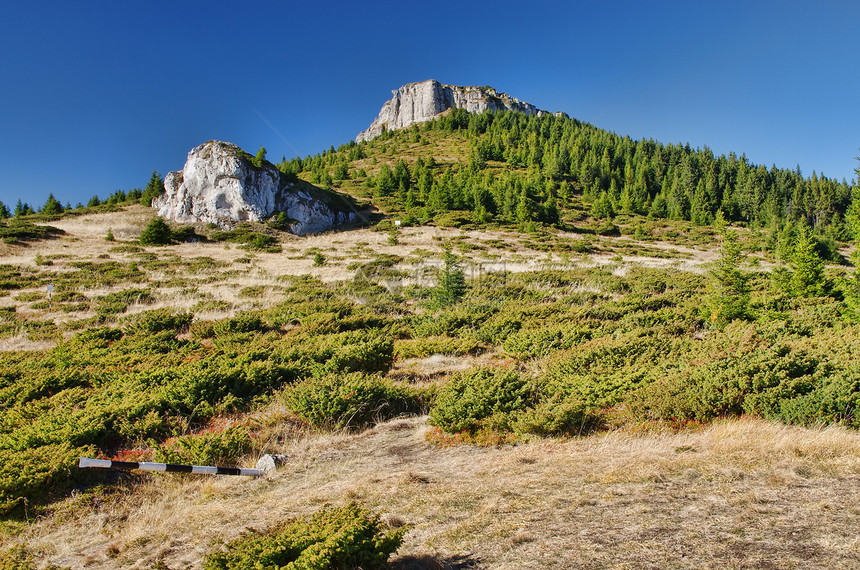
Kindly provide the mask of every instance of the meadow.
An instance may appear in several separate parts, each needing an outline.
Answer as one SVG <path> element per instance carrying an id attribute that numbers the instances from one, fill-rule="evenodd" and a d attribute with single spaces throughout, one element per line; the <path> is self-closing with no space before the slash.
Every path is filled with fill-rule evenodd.
<path id="1" fill-rule="evenodd" d="M 286 180 L 301 180 L 351 196 L 358 215 L 355 226 L 301 238 L 287 233 L 289 213 L 229 226 L 165 224 L 148 205 L 163 187 L 156 171 L 144 190 L 121 191 L 73 208 L 52 198 L 37 212 L 21 203 L 0 222 L 0 560 L 2 568 L 385 568 L 856 568 L 860 562 L 857 528 L 860 436 L 860 280 L 851 266 L 860 219 L 856 184 L 751 164 L 744 156 L 628 139 L 572 119 L 455 111 L 426 124 L 275 165 Z M 259 480 L 77 469 L 77 457 L 249 467 L 267 452 L 289 456 L 279 470 Z M 261 168 L 266 152 L 243 158 Z"/>
<path id="2" fill-rule="evenodd" d="M 57 232 L 2 247 L 2 424 L 0 428 L 0 495 L 3 559 L 11 567 L 216 567 L 218 553 L 249 530 L 278 529 L 297 516 L 346 517 L 348 505 L 362 505 L 375 525 L 361 527 L 403 541 L 390 560 L 399 568 L 490 567 L 687 567 L 856 566 L 860 551 L 856 533 L 860 438 L 857 433 L 859 327 L 846 317 L 845 302 L 834 294 L 799 299 L 773 288 L 773 257 L 757 251 L 742 263 L 750 284 L 747 316 L 718 326 L 711 320 L 719 242 L 695 243 L 696 227 L 661 221 L 662 232 L 674 232 L 675 243 L 544 229 L 528 233 L 502 229 L 374 226 L 301 238 L 277 232 L 278 254 L 215 239 L 148 248 L 135 242 L 153 213 L 142 206 L 124 206 L 120 212 L 86 214 L 47 222 Z M 78 456 L 250 466 L 262 453 L 287 453 L 288 465 L 262 480 L 227 480 L 185 476 L 100 473 L 75 468 Z M 826 278 L 837 284 L 845 269 L 831 264 Z M 753 232 L 738 228 L 742 244 L 755 244 Z"/>

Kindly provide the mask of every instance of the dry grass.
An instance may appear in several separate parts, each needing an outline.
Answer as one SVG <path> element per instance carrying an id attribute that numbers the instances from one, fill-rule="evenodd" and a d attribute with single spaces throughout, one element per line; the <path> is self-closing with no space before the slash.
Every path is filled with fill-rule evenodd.
<path id="1" fill-rule="evenodd" d="M 536 251 L 524 246 L 521 235 L 502 231 L 464 231 L 448 228 L 421 227 L 401 229 L 397 246 L 388 244 L 388 232 L 361 229 L 300 237 L 282 234 L 283 253 L 250 253 L 231 244 L 199 242 L 144 248 L 162 260 L 176 256 L 181 259 L 208 258 L 223 266 L 199 271 L 193 274 L 180 270 L 175 276 L 189 283 L 180 287 L 163 287 L 154 291 L 155 303 L 130 307 L 127 314 L 168 306 L 187 311 L 203 300 L 224 301 L 229 309 L 196 311 L 198 319 L 215 319 L 233 316 L 238 311 L 265 308 L 284 300 L 279 290 L 289 276 L 312 275 L 326 282 L 350 280 L 355 274 L 349 263 L 370 261 L 378 254 L 398 255 L 406 260 L 401 266 L 410 276 L 389 283 L 390 288 L 417 282 L 428 285 L 433 283 L 432 268 L 438 266 L 442 243 L 449 240 L 472 248 L 464 257 L 464 269 L 471 278 L 485 272 L 502 271 L 517 272 L 553 269 L 604 267 L 622 275 L 630 266 L 666 267 L 703 272 L 714 254 L 708 249 L 684 251 L 692 257 L 682 260 L 627 256 L 621 261 L 609 254 L 562 255 Z M 76 271 L 69 261 L 107 259 L 123 262 L 139 262 L 139 254 L 109 251 L 122 243 L 133 243 L 154 214 L 152 209 L 134 204 L 120 211 L 62 219 L 51 223 L 67 232 L 61 239 L 40 241 L 24 246 L 6 246 L 3 263 L 54 273 Z M 33 309 L 13 296 L 0 299 L 0 305 L 15 305 L 17 316 L 32 320 L 53 320 L 58 326 L 70 320 L 93 317 L 94 310 L 67 314 L 59 309 Z M 23 334 L 0 344 L 0 350 L 45 349 L 53 345 L 39 341 L 34 343 Z M 79 291 L 91 298 L 129 288 L 128 282 L 111 287 L 86 288 Z M 241 297 L 238 292 L 248 286 L 264 287 L 263 296 Z M 147 270 L 149 282 L 171 279 L 163 270 Z M 313 251 L 321 251 L 327 260 L 323 266 L 313 265 Z M 560 232 L 553 240 L 580 240 L 582 236 Z M 52 266 L 37 266 L 36 255 L 55 261 Z M 110 228 L 118 242 L 107 242 L 104 238 Z M 600 238 L 601 243 L 616 240 L 631 241 L 626 238 Z M 234 263 L 237 258 L 249 258 L 249 263 Z M 429 277 L 422 273 L 422 269 L 431 269 Z"/>
<path id="2" fill-rule="evenodd" d="M 395 563 L 398 568 L 856 568 L 860 562 L 860 486 L 860 434 L 836 428 L 809 430 L 744 419 L 722 422 L 694 432 L 641 434 L 621 431 L 569 441 L 547 440 L 503 448 L 433 447 L 426 443 L 426 417 L 391 421 L 359 435 L 291 434 L 280 450 L 292 457 L 277 473 L 262 480 L 153 475 L 132 486 L 132 493 L 96 503 L 71 498 L 48 518 L 32 523 L 13 541 L 43 553 L 43 563 L 82 568 L 148 568 L 159 558 L 172 568 L 198 568 L 213 541 L 233 539 L 247 528 L 264 528 L 283 518 L 313 512 L 325 505 L 358 500 L 381 512 L 389 520 L 413 525 Z"/>
<path id="3" fill-rule="evenodd" d="M 281 431 L 282 443 L 271 442 L 266 450 L 290 454 L 291 461 L 271 477 L 259 480 L 158 475 L 130 477 L 112 495 L 77 494 L 55 506 L 51 514 L 0 537 L 0 550 L 21 543 L 37 554 L 42 568 L 52 564 L 77 568 L 149 568 L 159 559 L 172 568 L 198 568 L 214 542 L 236 538 L 246 528 L 265 528 L 282 518 L 314 512 L 324 505 L 359 500 L 395 524 L 412 524 L 395 565 L 402 569 L 464 568 L 860 568 L 860 434 L 835 428 L 809 430 L 750 420 L 720 422 L 696 431 L 675 432 L 623 429 L 582 439 L 546 440 L 502 448 L 434 447 L 427 443 L 427 418 L 398 419 L 361 434 L 319 435 L 295 428 L 284 411 L 272 406 L 255 413 L 263 423 Z M 468 254 L 474 263 L 501 263 L 510 271 L 602 265 L 622 273 L 632 264 L 701 270 L 714 254 L 692 249 L 693 259 L 625 258 L 620 262 L 608 255 L 577 255 L 570 258 L 533 251 L 505 232 L 466 232 L 436 228 L 404 228 L 397 246 L 388 245 L 386 233 L 364 230 L 283 239 L 284 254 L 254 254 L 249 264 L 233 264 L 248 252 L 220 244 L 197 243 L 146 249 L 160 256 L 208 257 L 231 265 L 199 274 L 214 278 L 193 287 L 169 287 L 155 291 L 156 304 L 130 307 L 129 313 L 165 306 L 189 309 L 201 300 L 225 300 L 230 308 L 196 315 L 200 318 L 222 318 L 240 310 L 280 302 L 281 276 L 312 274 L 328 282 L 352 278 L 349 262 L 371 260 L 376 252 L 420 259 L 422 250 L 437 256 L 441 239 L 460 236 L 474 246 L 492 240 L 509 248 L 488 247 Z M 10 248 L 3 262 L 35 267 L 35 255 L 66 255 L 73 259 L 94 259 L 116 245 L 103 241 L 109 225 L 118 239 L 133 239 L 152 216 L 150 209 L 131 207 L 122 212 L 54 222 L 68 233 L 63 239 Z M 399 361 L 390 374 L 430 383 L 466 367 L 486 364 L 499 356 L 488 354 L 477 357 L 432 357 Z M 4 350 L 44 350 L 51 345 L 18 335 L 0 342 Z M 65 320 L 69 315 L 33 310 L 6 297 L 2 304 L 17 304 L 31 318 Z M 313 267 L 309 249 L 318 248 L 329 261 L 322 267 Z M 249 298 L 237 293 L 248 285 L 262 287 L 262 295 Z M 111 260 L 133 260 L 132 254 L 109 253 Z M 61 263 L 41 270 L 65 271 Z M 167 277 L 156 269 L 150 279 Z"/>

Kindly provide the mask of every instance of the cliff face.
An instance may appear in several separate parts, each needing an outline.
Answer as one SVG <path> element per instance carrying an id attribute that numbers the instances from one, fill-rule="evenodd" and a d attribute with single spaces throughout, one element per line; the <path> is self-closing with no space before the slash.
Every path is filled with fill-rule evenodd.
<path id="1" fill-rule="evenodd" d="M 191 150 L 183 170 L 168 173 L 164 178 L 165 193 L 152 202 L 159 216 L 181 222 L 202 222 L 223 225 L 238 221 L 262 221 L 279 212 L 284 212 L 293 221 L 290 231 L 298 235 L 320 232 L 355 219 L 355 213 L 345 199 L 301 181 L 296 182 L 284 181 L 279 171 L 269 163 L 255 168 L 236 145 L 219 141 L 210 141 Z"/>
<path id="2" fill-rule="evenodd" d="M 546 113 L 532 105 L 490 88 L 471 86 L 467 87 L 444 85 L 435 80 L 428 80 L 423 82 L 408 84 L 393 92 L 393 97 L 383 105 L 379 115 L 368 128 L 356 137 L 357 142 L 371 140 L 386 130 L 401 129 L 416 123 L 427 121 L 452 108 L 461 108 L 472 113 L 481 113 L 487 110 L 495 111 L 508 110 L 517 111 L 530 115 L 540 115 Z"/>

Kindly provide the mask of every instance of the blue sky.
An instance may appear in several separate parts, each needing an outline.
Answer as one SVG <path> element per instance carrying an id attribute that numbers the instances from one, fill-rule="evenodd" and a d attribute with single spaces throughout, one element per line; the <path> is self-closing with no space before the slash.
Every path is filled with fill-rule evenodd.
<path id="1" fill-rule="evenodd" d="M 860 3 L 855 1 L 781 2 L 507 2 L 288 2 L 51 2 L 34 0 L 7 4 L 0 11 L 0 200 L 11 206 L 19 199 L 40 207 L 50 193 L 71 204 L 145 185 L 151 173 L 182 169 L 188 150 L 212 138 L 234 142 L 252 153 L 264 144 L 270 159 L 312 154 L 348 141 L 371 122 L 392 90 L 408 82 L 434 78 L 451 85 L 490 85 L 546 110 L 558 110 L 616 133 L 709 147 L 717 153 L 744 152 L 753 163 L 821 172 L 832 178 L 852 180 L 860 143 L 860 33 Z"/>

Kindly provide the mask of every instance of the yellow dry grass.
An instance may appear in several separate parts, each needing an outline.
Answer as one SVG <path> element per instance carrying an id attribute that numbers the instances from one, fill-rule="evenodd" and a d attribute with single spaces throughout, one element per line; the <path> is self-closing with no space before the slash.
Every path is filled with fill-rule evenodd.
<path id="1" fill-rule="evenodd" d="M 297 431 L 283 422 L 284 443 L 266 450 L 290 454 L 290 462 L 275 474 L 260 480 L 164 475 L 131 477 L 116 495 L 77 494 L 57 505 L 50 514 L 0 538 L 0 550 L 20 544 L 37 554 L 39 567 L 104 568 L 149 568 L 160 559 L 170 568 L 200 568 L 204 556 L 217 542 L 234 538 L 248 528 L 265 528 L 286 517 L 314 512 L 324 505 L 357 500 L 378 511 L 394 524 L 412 524 L 396 561 L 397 568 L 860 568 L 860 434 L 836 428 L 810 430 L 750 420 L 720 422 L 694 432 L 621 430 L 574 440 L 540 440 L 508 448 L 434 447 L 426 441 L 427 417 L 388 422 L 362 434 L 322 435 Z M 256 253 L 241 268 L 232 261 L 249 253 L 231 245 L 200 243 L 146 249 L 161 256 L 210 257 L 242 272 L 192 289 L 163 288 L 156 291 L 156 304 L 130 307 L 129 313 L 165 306 L 189 309 L 202 299 L 226 300 L 231 308 L 196 314 L 198 318 L 219 318 L 247 308 L 278 303 L 282 276 L 311 274 L 329 282 L 353 277 L 348 265 L 384 252 L 414 259 L 423 251 L 439 253 L 440 238 L 463 236 L 472 244 L 498 239 L 512 246 L 504 252 L 493 247 L 468 254 L 476 264 L 504 261 L 507 271 L 603 265 L 622 273 L 629 264 L 668 265 L 701 271 L 713 253 L 694 250 L 692 260 L 614 259 L 607 255 L 576 256 L 571 260 L 530 250 L 504 232 L 472 232 L 435 228 L 405 228 L 397 245 L 387 244 L 387 234 L 366 229 L 304 237 L 285 237 L 281 254 Z M 148 208 L 133 207 L 120 212 L 52 223 L 68 232 L 63 238 L 5 250 L 3 262 L 35 267 L 35 255 L 66 255 L 73 259 L 134 259 L 130 254 L 108 253 L 114 245 L 103 240 L 109 226 L 117 239 L 133 239 L 153 214 Z M 486 363 L 492 354 L 476 358 L 435 356 L 399 362 L 391 374 L 415 375 L 429 382 L 465 367 Z M 0 342 L 0 350 L 38 350 L 50 347 L 47 341 L 32 342 L 22 334 Z M 41 319 L 67 320 L 68 315 L 28 309 L 19 303 L 22 313 Z M 309 249 L 318 248 L 328 259 L 325 266 L 313 267 Z M 262 286 L 263 294 L 248 298 L 238 293 L 245 286 Z M 272 408 L 257 413 L 279 419 L 284 411 Z M 16 304 L 14 297 L 5 297 L 1 304 Z M 66 271 L 60 262 L 48 270 Z M 88 291 L 89 296 L 114 290 Z M 164 277 L 154 270 L 149 279 Z"/>
<path id="2" fill-rule="evenodd" d="M 198 568 L 213 543 L 238 537 L 246 528 L 263 529 L 284 518 L 315 512 L 324 505 L 359 500 L 395 523 L 413 525 L 394 562 L 397 568 L 856 568 L 860 563 L 860 434 L 837 428 L 805 429 L 746 419 L 721 422 L 693 432 L 632 433 L 620 431 L 574 440 L 542 440 L 503 448 L 433 447 L 426 441 L 426 417 L 391 421 L 359 435 L 292 434 L 280 450 L 291 455 L 287 465 L 263 479 L 215 478 L 164 475 L 143 478 L 115 499 L 96 503 L 71 498 L 52 515 L 32 523 L 6 545 L 20 542 L 41 553 L 42 563 L 79 568 L 148 568 L 159 559 L 172 568 Z"/>

